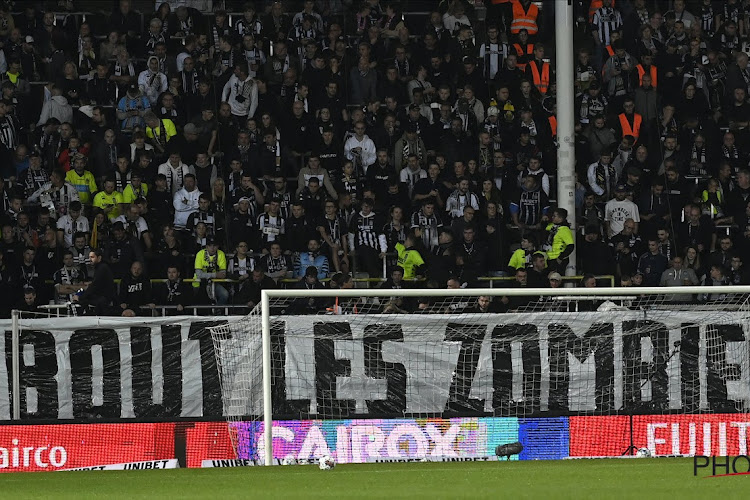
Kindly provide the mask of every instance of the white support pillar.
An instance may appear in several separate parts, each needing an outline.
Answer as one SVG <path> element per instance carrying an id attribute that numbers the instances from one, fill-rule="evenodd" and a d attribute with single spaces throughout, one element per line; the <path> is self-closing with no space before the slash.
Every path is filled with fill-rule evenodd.
<path id="1" fill-rule="evenodd" d="M 557 135 L 559 145 L 557 151 L 557 203 L 559 207 L 567 210 L 569 222 L 573 223 L 575 219 L 575 142 L 574 119 L 575 80 L 573 39 L 574 35 L 574 17 L 572 0 L 557 0 L 554 4 L 555 8 L 556 70 L 557 94 Z M 570 255 L 570 262 L 566 270 L 565 275 L 576 275 L 576 251 Z M 574 242 L 577 233 L 573 230 Z"/>

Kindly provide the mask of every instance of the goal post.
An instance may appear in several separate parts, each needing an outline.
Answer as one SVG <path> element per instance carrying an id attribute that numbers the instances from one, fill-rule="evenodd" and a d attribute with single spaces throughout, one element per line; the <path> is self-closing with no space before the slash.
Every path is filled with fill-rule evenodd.
<path id="1" fill-rule="evenodd" d="M 282 428 L 274 430 L 275 418 L 337 422 L 350 445 L 343 462 L 372 458 L 356 451 L 344 423 L 352 419 L 410 417 L 426 419 L 484 415 L 515 418 L 577 415 L 606 416 L 637 412 L 698 413 L 750 411 L 750 371 L 727 346 L 740 337 L 746 357 L 750 332 L 750 286 L 688 286 L 680 287 L 576 288 L 381 289 L 262 290 L 260 304 L 247 317 L 211 328 L 221 382 L 225 412 L 238 458 L 252 458 L 268 466 L 285 457 L 314 453 L 278 442 L 291 439 Z M 478 297 L 489 296 L 501 309 L 477 310 Z M 411 301 L 410 314 L 391 308 L 394 301 Z M 438 453 L 436 444 L 414 444 L 420 453 Z M 723 328 L 730 323 L 740 329 Z M 321 436 L 317 445 L 327 445 Z"/>

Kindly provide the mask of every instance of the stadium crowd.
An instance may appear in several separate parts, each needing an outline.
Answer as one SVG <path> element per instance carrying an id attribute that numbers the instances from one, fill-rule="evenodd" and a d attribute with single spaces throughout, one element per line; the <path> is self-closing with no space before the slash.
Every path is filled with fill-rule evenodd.
<path id="1" fill-rule="evenodd" d="M 524 0 L 397 2 L 375 0 L 213 1 L 215 11 L 201 12 L 188 0 L 151 5 L 155 12 L 137 13 L 130 0 L 118 0 L 111 12 L 76 15 L 71 0 L 60 2 L 32 2 L 0 3 L 0 197 L 2 201 L 0 248 L 0 315 L 7 318 L 11 309 L 34 310 L 41 304 L 77 302 L 99 314 L 144 315 L 150 305 L 173 305 L 178 313 L 191 304 L 256 304 L 262 288 L 284 286 L 304 289 L 351 286 L 351 275 L 382 278 L 369 284 L 396 289 L 415 285 L 445 288 L 485 285 L 488 278 L 512 276 L 511 286 L 559 286 L 574 249 L 582 286 L 596 285 L 595 276 L 613 275 L 618 286 L 660 286 L 750 284 L 750 67 L 750 2 L 746 0 L 576 0 L 576 213 L 556 208 L 556 84 L 551 6 Z M 403 303 L 389 302 L 390 311 L 404 311 Z"/>

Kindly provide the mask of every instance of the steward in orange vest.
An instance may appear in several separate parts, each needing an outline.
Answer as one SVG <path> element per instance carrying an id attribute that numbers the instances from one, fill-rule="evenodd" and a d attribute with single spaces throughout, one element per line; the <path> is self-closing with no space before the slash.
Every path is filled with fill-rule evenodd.
<path id="1" fill-rule="evenodd" d="M 535 59 L 529 62 L 526 72 L 531 78 L 532 82 L 542 95 L 546 95 L 550 84 L 550 64 L 546 62 Z"/>
<path id="2" fill-rule="evenodd" d="M 648 71 L 651 77 L 652 85 L 655 89 L 657 86 L 657 67 L 651 64 L 652 56 L 644 54 L 643 58 L 643 62 L 636 66 L 636 70 L 638 75 L 639 86 L 642 86 L 643 75 Z"/>
<path id="3" fill-rule="evenodd" d="M 521 69 L 522 71 L 526 69 L 527 63 L 529 60 L 533 58 L 534 46 L 533 44 L 526 44 L 525 46 L 520 43 L 514 43 L 513 47 L 517 54 L 517 67 Z"/>
<path id="4" fill-rule="evenodd" d="M 642 123 L 642 117 L 639 113 L 632 112 L 632 115 L 629 115 L 624 112 L 618 115 L 621 132 L 622 132 L 621 137 L 629 135 L 633 136 L 636 141 L 638 141 Z M 626 99 L 626 106 L 628 102 Z"/>
<path id="5" fill-rule="evenodd" d="M 541 43 L 537 43 L 534 48 L 534 59 L 530 61 L 526 69 L 526 74 L 542 95 L 546 95 L 549 88 L 551 72 L 550 64 L 544 61 L 544 47 Z"/>
<path id="6" fill-rule="evenodd" d="M 518 34 L 521 29 L 526 29 L 529 35 L 534 37 L 538 32 L 538 28 L 537 19 L 539 14 L 539 10 L 537 6 L 529 0 L 513 0 L 512 9 L 513 18 L 511 24 L 510 30 L 511 34 Z"/>

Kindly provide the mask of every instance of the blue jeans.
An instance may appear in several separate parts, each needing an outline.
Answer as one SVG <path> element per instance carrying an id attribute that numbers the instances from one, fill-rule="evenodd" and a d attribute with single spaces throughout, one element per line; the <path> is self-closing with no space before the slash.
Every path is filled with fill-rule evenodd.
<path id="1" fill-rule="evenodd" d="M 224 305 L 228 303 L 229 299 L 229 291 L 223 286 L 219 284 L 214 283 L 210 283 L 207 285 L 209 298 L 213 298 L 217 305 Z M 210 292 L 213 288 L 213 294 Z"/>

